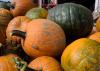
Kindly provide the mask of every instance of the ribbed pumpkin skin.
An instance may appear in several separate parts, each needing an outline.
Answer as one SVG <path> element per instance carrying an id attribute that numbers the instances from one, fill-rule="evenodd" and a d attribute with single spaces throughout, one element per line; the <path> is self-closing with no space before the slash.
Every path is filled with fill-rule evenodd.
<path id="1" fill-rule="evenodd" d="M 83 38 L 79 39 L 73 42 L 65 48 L 65 49 L 61 57 L 61 64 L 64 70 L 65 71 L 100 71 L 100 43 L 98 43 L 93 40 L 86 38 Z"/>
<path id="2" fill-rule="evenodd" d="M 53 22 L 49 20 L 45 19 L 37 19 L 35 20 L 34 20 L 29 23 L 28 24 L 27 28 L 26 37 L 25 39 L 23 48 L 26 53 L 33 58 L 34 58 L 45 55 L 48 56 L 46 55 L 51 56 L 55 56 L 53 57 L 59 56 L 62 52 L 66 45 L 66 40 L 64 32 L 61 28 L 60 26 Z"/>
<path id="3" fill-rule="evenodd" d="M 14 6 L 14 9 L 11 9 L 11 12 L 15 18 L 17 16 L 21 16 L 25 15 L 26 12 L 30 9 L 36 6 L 37 5 L 33 3 L 32 0 L 12 0 L 11 4 Z"/>
<path id="4" fill-rule="evenodd" d="M 100 33 L 100 17 L 99 17 L 96 22 L 96 27 L 97 31 L 99 31 Z"/>
<path id="5" fill-rule="evenodd" d="M 100 32 L 97 32 L 89 36 L 89 38 L 96 41 L 100 43 Z"/>
<path id="6" fill-rule="evenodd" d="M 1 8 L 0 9 L 0 43 L 5 43 L 6 37 L 6 29 L 8 24 L 13 17 L 11 13 L 9 13 L 11 12 L 5 9 Z"/>
<path id="7" fill-rule="evenodd" d="M 12 58 L 14 57 L 18 57 L 15 55 L 11 54 L 6 56 L 1 56 L 0 59 L 0 71 L 18 71 L 16 67 L 16 64 L 14 63 Z"/>
<path id="8" fill-rule="evenodd" d="M 24 32 L 26 31 L 26 25 L 27 25 L 29 21 L 32 21 L 30 19 L 25 16 L 19 16 L 17 17 L 16 17 L 10 21 L 7 27 L 6 31 L 6 35 L 8 40 L 13 40 L 11 41 L 18 42 L 19 43 L 21 39 L 20 37 L 15 36 L 11 36 L 13 30 L 20 30 Z"/>
<path id="9" fill-rule="evenodd" d="M 71 35 L 69 36 L 73 38 L 77 38 L 81 37 L 86 36 L 92 31 L 93 25 L 93 21 L 92 12 L 88 9 L 78 4 L 70 3 L 64 3 L 66 4 L 62 4 L 58 5 L 55 7 L 49 10 L 48 15 L 48 19 L 53 20 L 54 21 L 62 27 L 67 35 Z"/>
<path id="10" fill-rule="evenodd" d="M 47 18 L 47 14 L 48 14 L 46 10 L 43 8 L 38 8 L 40 7 L 36 8 L 33 8 L 29 10 L 26 14 L 27 17 L 31 19 L 32 19 L 45 18 L 43 19 Z"/>
<path id="11" fill-rule="evenodd" d="M 62 71 L 61 67 L 59 62 L 53 58 L 48 56 L 43 56 L 39 57 L 30 62 L 28 66 L 29 67 L 35 70 L 40 71 Z"/>

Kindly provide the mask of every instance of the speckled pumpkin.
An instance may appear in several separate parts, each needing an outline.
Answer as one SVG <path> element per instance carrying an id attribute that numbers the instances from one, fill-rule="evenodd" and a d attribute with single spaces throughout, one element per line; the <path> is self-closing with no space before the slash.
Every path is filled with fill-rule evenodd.
<path id="1" fill-rule="evenodd" d="M 6 32 L 7 39 L 8 41 L 12 41 L 15 42 L 20 43 L 21 38 L 16 36 L 11 36 L 13 30 L 20 30 L 25 32 L 26 30 L 26 25 L 27 25 L 29 21 L 32 21 L 30 19 L 25 16 L 20 16 L 16 17 L 10 21 L 10 22 L 7 27 Z"/>
<path id="2" fill-rule="evenodd" d="M 89 38 L 96 41 L 100 43 L 100 32 L 95 32 L 95 33 L 90 35 Z"/>
<path id="3" fill-rule="evenodd" d="M 64 52 L 62 53 L 61 60 L 61 64 L 64 70 L 65 71 L 100 71 L 100 43 L 97 43 L 96 41 L 86 38 L 82 38 L 80 39 L 79 39 L 73 42 L 65 48 Z"/>
<path id="4" fill-rule="evenodd" d="M 43 56 L 39 57 L 30 62 L 28 66 L 29 67 L 37 71 L 62 71 L 62 69 L 59 62 L 55 59 L 51 57 L 47 56 Z"/>
<path id="5" fill-rule="evenodd" d="M 24 34 L 20 36 L 24 38 L 24 41 L 22 45 L 23 45 L 23 48 L 26 53 L 33 58 L 34 58 L 45 55 L 51 56 L 55 57 L 60 55 L 65 47 L 66 45 L 66 40 L 64 32 L 61 27 L 52 21 L 45 19 L 38 19 L 34 20 L 28 23 L 27 28 L 27 30 L 26 34 L 25 32 L 22 33 Z M 17 35 L 22 34 L 21 30 L 18 34 L 18 31 L 20 30 L 14 30 L 12 35 L 16 35 L 19 36 Z"/>

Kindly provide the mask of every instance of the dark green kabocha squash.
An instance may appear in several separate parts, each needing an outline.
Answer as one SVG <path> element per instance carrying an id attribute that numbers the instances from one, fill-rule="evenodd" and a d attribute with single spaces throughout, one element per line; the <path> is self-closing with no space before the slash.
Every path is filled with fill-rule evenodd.
<path id="1" fill-rule="evenodd" d="M 59 24 L 63 29 L 65 31 L 66 35 L 70 36 L 72 38 L 76 38 L 74 39 L 87 36 L 91 31 L 93 27 L 93 21 L 92 12 L 90 10 L 83 6 L 79 4 L 71 3 L 63 3 L 65 4 L 60 4 L 49 10 L 48 15 L 48 19 L 52 20 Z"/>

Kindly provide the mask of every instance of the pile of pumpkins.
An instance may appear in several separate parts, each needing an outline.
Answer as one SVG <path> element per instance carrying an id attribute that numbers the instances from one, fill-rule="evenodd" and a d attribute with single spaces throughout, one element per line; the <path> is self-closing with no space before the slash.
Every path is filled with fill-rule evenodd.
<path id="1" fill-rule="evenodd" d="M 100 71 L 100 18 L 98 18 L 96 22 L 96 26 L 94 26 L 94 23 L 91 11 L 85 7 L 81 5 L 73 3 L 68 3 L 60 4 L 48 10 L 41 8 L 37 7 L 37 4 L 33 3 L 32 0 L 13 0 L 10 2 L 0 2 L 0 50 L 0 71 Z M 20 55 L 23 54 L 24 51 L 26 54 L 24 57 L 29 56 L 28 61 L 23 60 L 23 58 L 18 55 Z M 23 53 L 22 51 L 15 54 L 13 52 L 18 49 L 23 49 Z M 2 51 L 3 53 L 2 55 L 1 53 Z"/>

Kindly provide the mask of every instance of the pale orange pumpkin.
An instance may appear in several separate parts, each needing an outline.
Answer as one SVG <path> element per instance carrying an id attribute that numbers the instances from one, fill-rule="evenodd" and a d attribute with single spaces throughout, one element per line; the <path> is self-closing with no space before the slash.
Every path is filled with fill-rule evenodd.
<path id="1" fill-rule="evenodd" d="M 10 41 L 18 43 L 20 43 L 21 38 L 17 36 L 11 36 L 13 30 L 20 30 L 26 32 L 26 25 L 27 25 L 29 21 L 32 21 L 30 19 L 25 16 L 20 16 L 16 17 L 12 20 L 10 22 L 7 27 L 6 32 L 7 40 Z"/>
<path id="2" fill-rule="evenodd" d="M 89 38 L 96 41 L 100 43 L 100 32 L 95 32 L 95 33 L 89 36 Z"/>
<path id="3" fill-rule="evenodd" d="M 51 57 L 47 56 L 42 56 L 40 57 L 39 57 L 35 59 L 29 63 L 28 67 L 33 69 L 37 71 L 62 71 L 62 69 L 59 62 L 55 59 Z"/>
<path id="4" fill-rule="evenodd" d="M 22 16 L 25 15 L 26 12 L 30 9 L 37 6 L 32 0 L 12 0 L 11 2 L 11 6 L 14 7 L 10 9 L 12 10 L 10 10 L 14 17 L 18 16 Z"/>
<path id="5" fill-rule="evenodd" d="M 27 28 L 27 29 L 26 33 L 18 30 L 14 30 L 12 34 L 12 35 L 16 35 L 24 38 L 24 41 L 22 45 L 23 45 L 23 48 L 26 53 L 33 58 L 34 58 L 45 55 L 56 57 L 60 55 L 61 55 L 62 52 L 66 45 L 66 40 L 64 32 L 61 27 L 52 21 L 45 19 L 36 19 L 28 23 Z"/>

